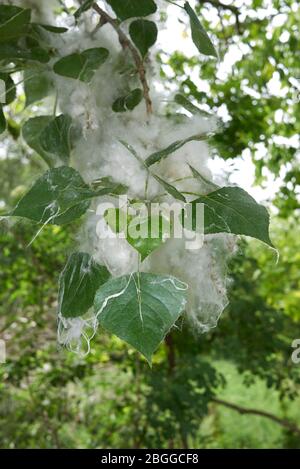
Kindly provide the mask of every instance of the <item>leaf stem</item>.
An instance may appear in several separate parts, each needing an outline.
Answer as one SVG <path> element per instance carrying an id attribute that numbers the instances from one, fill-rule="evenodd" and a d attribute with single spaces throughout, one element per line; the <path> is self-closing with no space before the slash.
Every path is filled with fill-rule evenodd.
<path id="1" fill-rule="evenodd" d="M 188 191 L 182 191 L 183 194 L 189 195 L 193 195 L 199 197 L 204 196 L 201 194 Z"/>
<path id="2" fill-rule="evenodd" d="M 56 90 L 54 105 L 53 112 L 53 116 L 55 119 L 56 115 L 58 102 L 58 90 Z"/>
<path id="3" fill-rule="evenodd" d="M 171 4 L 180 8 L 184 9 L 185 8 L 177 3 L 174 2 L 176 1 L 168 0 L 164 0 L 168 3 Z"/>
<path id="4" fill-rule="evenodd" d="M 94 3 L 93 8 L 103 19 L 103 21 L 109 23 L 114 29 L 118 35 L 120 44 L 124 49 L 127 48 L 129 49 L 132 55 L 137 68 L 137 70 L 143 89 L 143 94 L 146 105 L 147 114 L 151 115 L 153 111 L 151 98 L 150 97 L 150 89 L 146 77 L 146 72 L 145 68 L 144 63 L 139 53 L 132 43 L 120 27 L 117 20 L 113 18 L 96 3 Z"/>

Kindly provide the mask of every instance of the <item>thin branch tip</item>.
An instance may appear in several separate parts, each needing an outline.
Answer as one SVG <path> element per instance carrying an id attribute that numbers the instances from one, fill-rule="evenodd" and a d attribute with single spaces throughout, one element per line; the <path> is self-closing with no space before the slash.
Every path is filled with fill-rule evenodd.
<path id="1" fill-rule="evenodd" d="M 96 3 L 93 3 L 93 8 L 100 16 L 104 22 L 103 24 L 108 23 L 111 25 L 118 35 L 119 41 L 123 49 L 129 49 L 133 57 L 137 70 L 143 90 L 143 95 L 146 105 L 147 115 L 152 115 L 153 111 L 152 101 L 150 95 L 150 89 L 147 80 L 146 76 L 146 72 L 143 60 L 140 55 L 138 51 L 120 27 L 117 20 L 113 18 Z"/>

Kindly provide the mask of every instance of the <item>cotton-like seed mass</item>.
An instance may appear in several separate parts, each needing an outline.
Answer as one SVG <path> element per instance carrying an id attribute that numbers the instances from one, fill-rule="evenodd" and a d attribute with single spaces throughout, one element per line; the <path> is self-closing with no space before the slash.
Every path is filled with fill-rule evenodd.
<path id="1" fill-rule="evenodd" d="M 114 31 L 108 23 L 96 30 L 98 16 L 90 10 L 82 15 L 78 25 L 74 25 L 64 37 L 53 35 L 53 45 L 62 57 L 94 47 L 106 47 L 109 51 L 109 58 L 96 72 L 90 84 L 52 74 L 58 93 L 60 111 L 69 115 L 82 129 L 82 134 L 73 151 L 71 164 L 79 171 L 87 182 L 104 177 L 112 177 L 116 181 L 128 186 L 128 198 L 133 199 L 151 199 L 164 193 L 160 184 L 153 178 L 147 179 L 147 172 L 141 164 L 120 141 L 125 141 L 135 149 L 140 158 L 144 159 L 152 153 L 166 147 L 173 142 L 196 134 L 214 132 L 218 126 L 217 119 L 198 116 L 182 115 L 176 108 L 172 94 L 157 92 L 160 79 L 155 63 L 155 49 L 151 54 L 147 63 L 147 75 L 153 107 L 153 115 L 147 116 L 144 99 L 133 111 L 117 113 L 112 110 L 112 103 L 132 89 L 141 87 L 138 75 L 134 71 L 134 65 L 129 50 L 123 50 Z M 92 254 L 96 261 L 107 266 L 112 276 L 120 276 L 140 270 L 146 272 L 171 274 L 188 285 L 188 302 L 186 306 L 186 316 L 195 331 L 205 332 L 215 326 L 227 302 L 226 289 L 227 284 L 226 263 L 235 250 L 235 239 L 231 236 L 223 234 L 206 236 L 202 249 L 186 250 L 185 239 L 169 239 L 139 265 L 137 252 L 127 241 L 111 231 L 111 236 L 105 238 L 108 228 L 103 216 L 97 214 L 97 204 L 104 201 L 117 202 L 112 196 L 94 202 L 78 238 L 79 248 Z M 191 178 L 190 164 L 211 181 L 213 176 L 208 168 L 209 150 L 207 143 L 199 140 L 188 143 L 155 167 L 156 174 L 173 184 L 181 191 L 200 193 L 205 193 L 205 188 L 201 182 Z M 60 318 L 59 339 L 61 343 L 88 343 L 91 337 L 85 331 L 88 326 L 95 330 L 95 324 L 89 315 L 89 320 Z M 35 15 L 39 14 L 44 21 L 45 14 L 38 1 L 28 0 L 24 4 L 34 6 Z M 170 195 L 164 195 L 161 200 L 170 202 L 174 199 Z M 169 116 L 168 105 L 175 109 L 175 115 Z M 128 20 L 121 27 L 128 33 Z"/>
<path id="2" fill-rule="evenodd" d="M 31 9 L 31 17 L 32 21 L 39 22 L 43 24 L 54 24 L 55 20 L 55 16 L 53 10 L 59 6 L 59 2 L 56 0 L 47 0 L 47 2 L 39 0 L 7 0 L 3 3 L 8 4 L 13 4 L 20 7 L 25 8 Z"/>

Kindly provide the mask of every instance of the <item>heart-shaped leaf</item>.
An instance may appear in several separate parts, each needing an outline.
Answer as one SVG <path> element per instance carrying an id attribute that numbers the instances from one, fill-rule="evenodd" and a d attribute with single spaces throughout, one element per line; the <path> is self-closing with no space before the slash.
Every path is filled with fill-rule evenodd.
<path id="1" fill-rule="evenodd" d="M 46 126 L 53 118 L 53 116 L 37 116 L 26 121 L 22 128 L 22 135 L 27 144 L 41 156 L 46 162 L 50 166 L 55 166 L 56 162 L 56 159 L 53 159 L 52 156 L 47 154 L 42 148 L 39 139 L 41 133 Z"/>
<path id="2" fill-rule="evenodd" d="M 212 42 L 199 20 L 196 14 L 187 1 L 184 5 L 185 10 L 189 16 L 191 29 L 192 39 L 199 52 L 205 55 L 209 56 L 213 56 L 218 58 L 218 54 Z"/>
<path id="3" fill-rule="evenodd" d="M 187 286 L 172 276 L 165 276 L 146 273 L 135 273 L 131 275 L 111 279 L 99 288 L 95 297 L 95 311 L 98 317 L 99 324 L 106 329 L 131 345 L 144 355 L 151 366 L 152 355 L 175 323 L 184 309 L 186 302 L 186 290 Z"/>
<path id="4" fill-rule="evenodd" d="M 124 20 L 133 17 L 144 17 L 149 15 L 155 13 L 156 9 L 157 9 L 156 5 L 153 0 L 107 0 L 107 1 L 113 9 L 117 16 L 120 20 Z"/>
<path id="5" fill-rule="evenodd" d="M 84 315 L 87 311 L 93 305 L 95 294 L 99 287 L 107 281 L 110 275 L 106 267 L 98 264 L 88 253 L 80 252 L 71 254 L 60 276 L 59 283 L 59 312 L 65 317 L 72 318 Z"/>
<path id="6" fill-rule="evenodd" d="M 117 208 L 115 209 L 111 208 L 106 211 L 105 216 L 106 221 L 112 230 L 116 233 L 124 233 L 129 244 L 140 253 L 142 262 L 147 257 L 163 243 L 166 237 L 168 237 L 170 233 L 170 222 L 161 215 L 141 216 L 130 216 L 124 211 Z"/>
<path id="7" fill-rule="evenodd" d="M 272 247 L 273 246 L 269 236 L 269 215 L 265 207 L 259 204 L 245 191 L 238 187 L 224 187 L 208 194 L 201 196 L 192 202 L 192 204 L 200 203 L 204 204 L 204 234 L 222 233 L 230 233 L 238 235 L 246 235 L 260 240 Z"/>
<path id="8" fill-rule="evenodd" d="M 63 162 L 67 163 L 69 159 L 71 150 L 70 135 L 72 123 L 72 120 L 70 116 L 64 115 L 62 114 L 49 121 L 49 122 L 41 132 L 39 136 L 39 143 L 43 151 L 44 152 L 58 158 Z"/>
<path id="9" fill-rule="evenodd" d="M 75 53 L 64 57 L 59 60 L 54 64 L 53 68 L 54 72 L 60 75 L 80 80 L 84 82 L 90 82 L 92 79 L 97 69 L 107 60 L 109 53 L 108 49 L 102 48 L 92 48 L 84 51 L 80 53 Z"/>
<path id="10" fill-rule="evenodd" d="M 170 227 L 169 229 L 170 222 L 160 215 L 154 215 L 146 217 L 134 217 L 129 223 L 127 229 L 127 241 L 140 253 L 142 262 L 147 257 L 155 250 L 161 246 L 165 240 L 164 235 L 168 235 L 170 232 Z"/>
<path id="11" fill-rule="evenodd" d="M 14 216 L 18 216 L 30 219 L 40 223 L 48 223 L 60 225 L 70 222 L 83 215 L 89 207 L 91 198 L 96 195 L 83 180 L 79 173 L 71 167 L 62 166 L 48 171 L 36 181 L 32 187 L 23 197 L 9 215 Z"/>
<path id="12" fill-rule="evenodd" d="M 30 119 L 23 125 L 22 132 L 23 137 L 28 145 L 38 153 L 46 162 L 50 167 L 55 166 L 60 162 L 68 162 L 71 150 L 70 135 L 71 126 L 72 122 L 70 116 L 61 115 L 54 118 L 53 116 L 38 116 Z"/>
<path id="13" fill-rule="evenodd" d="M 129 30 L 130 36 L 132 40 L 141 53 L 142 57 L 145 57 L 150 47 L 154 45 L 157 39 L 157 33 L 158 35 L 157 27 L 155 23 L 148 20 L 141 19 L 133 21 L 130 25 Z"/>
<path id="14" fill-rule="evenodd" d="M 126 95 L 116 99 L 113 104 L 112 108 L 114 112 L 125 112 L 129 110 L 133 110 L 141 101 L 143 96 L 142 90 L 138 88 L 133 90 Z"/>
<path id="15" fill-rule="evenodd" d="M 79 173 L 73 168 L 66 166 L 62 166 L 49 170 L 35 182 L 31 188 L 18 203 L 11 213 L 5 216 L 18 216 L 30 219 L 43 224 L 49 223 L 60 225 L 68 223 L 82 216 L 88 209 L 92 198 L 101 196 L 113 193 L 115 186 L 105 187 L 94 190 L 86 184 Z"/>
<path id="16" fill-rule="evenodd" d="M 53 90 L 53 84 L 50 78 L 49 73 L 42 68 L 37 68 L 36 73 L 32 73 L 32 71 L 24 70 L 24 88 L 26 99 L 26 106 L 28 106 L 35 102 L 40 100 L 49 95 L 50 95 Z"/>

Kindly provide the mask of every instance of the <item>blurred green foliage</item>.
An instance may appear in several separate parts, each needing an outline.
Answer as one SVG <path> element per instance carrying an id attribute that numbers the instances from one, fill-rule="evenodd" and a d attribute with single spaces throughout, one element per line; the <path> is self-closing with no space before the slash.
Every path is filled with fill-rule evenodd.
<path id="1" fill-rule="evenodd" d="M 197 56 L 189 59 L 179 52 L 160 60 L 174 69 L 170 81 L 168 72 L 168 82 L 173 86 L 177 82 L 179 90 L 192 99 L 205 110 L 211 110 L 215 113 L 221 110 L 226 113 L 226 121 L 220 132 L 213 140 L 215 153 L 226 159 L 233 159 L 241 156 L 245 150 L 250 153 L 256 168 L 256 183 L 263 184 L 266 179 L 266 168 L 277 179 L 280 175 L 283 180 L 279 192 L 274 195 L 273 203 L 280 210 L 281 216 L 288 216 L 291 211 L 299 208 L 298 189 L 300 180 L 299 163 L 300 108 L 299 104 L 300 90 L 300 47 L 299 24 L 300 15 L 299 4 L 292 0 L 278 0 L 271 2 L 264 0 L 254 0 L 241 7 L 230 9 L 236 2 L 231 2 L 228 9 L 220 0 L 199 0 L 198 12 L 202 14 L 206 28 L 213 33 L 220 48 L 221 61 L 220 72 L 213 61 L 207 60 L 201 63 L 199 71 L 199 60 Z M 199 84 L 195 85 L 193 78 L 195 74 L 208 85 L 208 90 Z M 236 62 L 231 66 L 233 57 Z M 215 15 L 220 19 L 216 23 Z M 166 76 L 162 68 L 162 75 Z"/>
<path id="2" fill-rule="evenodd" d="M 272 253 L 253 244 L 242 246 L 231 267 L 232 286 L 229 306 L 215 329 L 209 334 L 196 336 L 182 324 L 180 330 L 174 331 L 168 344 L 159 348 L 152 371 L 138 354 L 119 340 L 99 331 L 90 354 L 83 359 L 63 349 L 57 349 L 56 336 L 56 306 L 57 286 L 52 273 L 61 268 L 67 252 L 71 250 L 74 242 L 70 233 L 60 228 L 47 226 L 30 248 L 25 248 L 34 234 L 34 227 L 17 224 L 1 233 L 1 283 L 4 287 L 1 293 L 1 336 L 7 343 L 7 362 L 0 367 L 1 382 L 0 431 L 1 447 L 39 448 L 72 447 L 228 447 L 235 443 L 242 447 L 287 445 L 293 435 L 266 421 L 261 417 L 245 416 L 241 419 L 254 430 L 250 434 L 247 430 L 243 442 L 238 428 L 229 436 L 232 428 L 231 419 L 239 421 L 233 410 L 222 410 L 211 402 L 214 396 L 225 396 L 229 401 L 252 407 L 255 403 L 258 409 L 267 409 L 297 422 L 293 401 L 297 402 L 300 377 L 300 368 L 291 362 L 291 343 L 300 331 L 299 316 L 291 314 L 289 296 L 284 293 L 285 288 L 295 295 L 299 286 L 290 284 L 290 276 L 295 266 L 287 260 L 294 250 L 293 243 L 283 259 L 285 274 L 277 286 L 275 282 L 283 268 L 280 261 L 276 264 Z M 260 398 L 252 399 L 253 388 L 259 390 Z M 282 231 L 274 234 L 276 242 L 282 240 Z M 264 441 L 258 442 L 257 431 L 263 436 Z M 297 438 L 293 445 L 300 446 Z"/>

